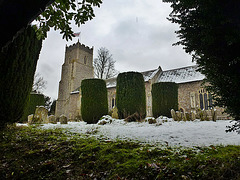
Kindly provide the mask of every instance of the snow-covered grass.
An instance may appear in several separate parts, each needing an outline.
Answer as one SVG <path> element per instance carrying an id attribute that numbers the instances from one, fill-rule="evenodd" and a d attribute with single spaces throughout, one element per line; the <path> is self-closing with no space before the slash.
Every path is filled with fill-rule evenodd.
<path id="1" fill-rule="evenodd" d="M 157 144 L 161 144 L 171 146 L 182 146 L 187 147 L 198 146 L 221 145 L 240 145 L 240 135 L 235 132 L 225 133 L 226 127 L 232 123 L 228 120 L 217 120 L 216 122 L 210 121 L 201 121 L 197 120 L 193 121 L 185 121 L 177 122 L 165 117 L 163 117 L 156 119 L 157 123 L 151 124 L 150 125 L 147 121 L 152 118 L 148 118 L 143 122 L 125 122 L 124 120 L 114 119 L 109 116 L 104 116 L 99 122 L 98 124 L 87 124 L 84 122 L 68 122 L 68 124 L 45 124 L 40 127 L 45 129 L 58 128 L 63 128 L 71 132 L 83 134 L 100 138 L 112 140 L 116 139 L 137 141 L 141 143 Z"/>

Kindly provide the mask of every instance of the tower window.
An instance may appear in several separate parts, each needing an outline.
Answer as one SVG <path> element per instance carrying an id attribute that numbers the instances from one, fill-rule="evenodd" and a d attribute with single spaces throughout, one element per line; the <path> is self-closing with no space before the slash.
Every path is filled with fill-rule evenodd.
<path id="1" fill-rule="evenodd" d="M 87 64 L 87 56 L 85 56 L 84 59 L 84 64 Z"/>

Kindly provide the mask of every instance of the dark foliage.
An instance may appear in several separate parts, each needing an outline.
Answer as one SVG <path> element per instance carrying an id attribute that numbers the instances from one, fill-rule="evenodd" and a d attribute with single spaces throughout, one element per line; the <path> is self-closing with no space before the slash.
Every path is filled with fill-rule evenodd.
<path id="1" fill-rule="evenodd" d="M 170 19 L 173 23 L 177 23 L 180 25 L 180 29 L 177 33 L 180 40 L 177 44 L 183 45 L 186 52 L 193 55 L 193 60 L 195 60 L 199 66 L 199 71 L 205 75 L 210 85 L 206 89 L 213 94 L 213 97 L 216 101 L 216 105 L 227 108 L 227 112 L 238 119 L 240 116 L 240 100 L 239 96 L 240 92 L 239 84 L 240 80 L 240 53 L 239 49 L 240 45 L 240 1 L 232 0 L 225 0 L 221 1 L 217 0 L 203 0 L 199 1 L 179 0 L 166 0 L 172 3 L 173 12 L 170 15 Z"/>
<path id="2" fill-rule="evenodd" d="M 81 92 L 82 96 L 81 103 L 81 109 L 82 119 L 88 123 L 97 123 L 100 118 L 104 115 L 108 115 L 108 108 L 107 93 L 106 84 L 104 80 L 100 79 L 84 79 L 81 84 Z"/>
<path id="3" fill-rule="evenodd" d="M 54 0 L 47 0 L 35 1 L 23 0 L 19 1 L 13 0 L 2 0 L 0 4 L 0 24 L 2 31 L 1 31 L 3 35 L 0 42 L 0 50 L 2 50 L 2 47 L 6 45 L 11 42 L 14 38 L 12 37 L 16 36 L 18 31 L 22 30 L 27 27 L 27 25 L 33 21 L 41 12 L 45 10 L 45 7 L 54 2 Z"/>
<path id="4" fill-rule="evenodd" d="M 119 118 L 126 118 L 131 115 L 135 113 L 139 114 L 141 118 L 145 118 L 146 114 L 146 103 L 145 86 L 143 76 L 141 73 L 135 72 L 126 72 L 124 73 L 120 73 L 117 78 L 116 97 L 116 105 L 118 109 L 118 114 Z"/>
<path id="5" fill-rule="evenodd" d="M 20 118 L 20 122 L 26 122 L 28 119 L 28 115 L 34 114 L 35 112 L 36 106 L 45 106 L 45 99 L 43 94 L 38 94 L 32 93 L 29 95 L 29 99 L 26 106 L 24 110 L 24 113 L 21 119 Z"/>
<path id="6" fill-rule="evenodd" d="M 152 85 L 152 108 L 153 116 L 156 118 L 162 115 L 164 116 L 171 117 L 171 109 L 177 110 L 178 108 L 178 86 L 176 83 L 172 82 L 159 82 L 161 83 L 156 83 Z"/>
<path id="7" fill-rule="evenodd" d="M 0 79 L 0 100 L 1 98 L 0 107 L 0 128 L 2 128 L 6 123 L 10 123 L 18 121 L 22 117 L 25 106 L 27 102 L 27 99 L 31 90 L 38 58 L 42 45 L 42 41 L 37 40 L 35 32 L 32 27 L 28 26 L 11 44 L 0 53 L 0 70 L 1 74 Z"/>
<path id="8" fill-rule="evenodd" d="M 95 7 L 99 7 L 103 0 L 82 0 L 78 1 L 72 0 L 47 0 L 35 1 L 23 0 L 19 1 L 13 0 L 0 0 L 0 26 L 3 27 L 1 32 L 4 34 L 0 43 L 0 49 L 5 46 L 14 39 L 14 36 L 17 37 L 18 33 L 25 28 L 33 21 L 38 21 L 38 29 L 36 25 L 35 27 L 39 38 L 47 38 L 47 33 L 52 27 L 55 30 L 60 30 L 60 32 L 66 40 L 71 39 L 75 36 L 71 27 L 71 22 L 74 22 L 78 27 L 81 24 L 83 24 L 89 20 L 93 19 L 95 16 L 93 9 Z"/>

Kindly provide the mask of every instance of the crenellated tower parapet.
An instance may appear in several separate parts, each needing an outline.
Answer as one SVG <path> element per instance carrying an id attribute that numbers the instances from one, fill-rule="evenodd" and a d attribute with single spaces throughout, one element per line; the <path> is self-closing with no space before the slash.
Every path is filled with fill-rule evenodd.
<path id="1" fill-rule="evenodd" d="M 75 49 L 79 49 L 89 53 L 92 54 L 93 54 L 93 47 L 91 48 L 87 46 L 86 47 L 83 43 L 82 45 L 78 40 L 78 42 L 73 44 L 69 46 L 66 46 L 66 52 L 69 51 L 71 51 Z"/>

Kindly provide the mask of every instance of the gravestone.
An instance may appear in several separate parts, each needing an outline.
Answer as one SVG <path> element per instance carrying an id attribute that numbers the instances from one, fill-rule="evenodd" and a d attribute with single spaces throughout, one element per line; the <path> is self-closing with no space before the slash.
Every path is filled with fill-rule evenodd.
<path id="1" fill-rule="evenodd" d="M 68 124 L 67 117 L 65 115 L 61 115 L 59 119 L 60 124 Z"/>
<path id="2" fill-rule="evenodd" d="M 118 119 L 119 118 L 118 115 L 118 111 L 117 107 L 115 107 L 111 110 L 113 111 L 112 114 L 112 118 Z"/>
<path id="3" fill-rule="evenodd" d="M 191 114 L 191 118 L 193 122 L 196 118 L 196 113 L 192 111 Z"/>
<path id="4" fill-rule="evenodd" d="M 33 122 L 32 123 L 33 119 L 33 114 L 32 114 L 28 116 L 28 124 L 30 124 L 30 126 Z"/>
<path id="5" fill-rule="evenodd" d="M 215 121 L 216 123 L 217 118 L 217 114 L 216 109 L 212 108 L 211 111 L 212 121 Z"/>
<path id="6" fill-rule="evenodd" d="M 33 123 L 48 123 L 48 111 L 45 107 L 41 106 L 38 106 L 35 111 L 35 113 L 33 119 Z"/>
<path id="7" fill-rule="evenodd" d="M 177 120 L 175 110 L 173 109 L 171 109 L 171 115 L 174 121 L 176 121 Z"/>
<path id="8" fill-rule="evenodd" d="M 48 118 L 49 123 L 56 124 L 57 124 L 56 117 L 54 115 L 50 115 Z"/>

